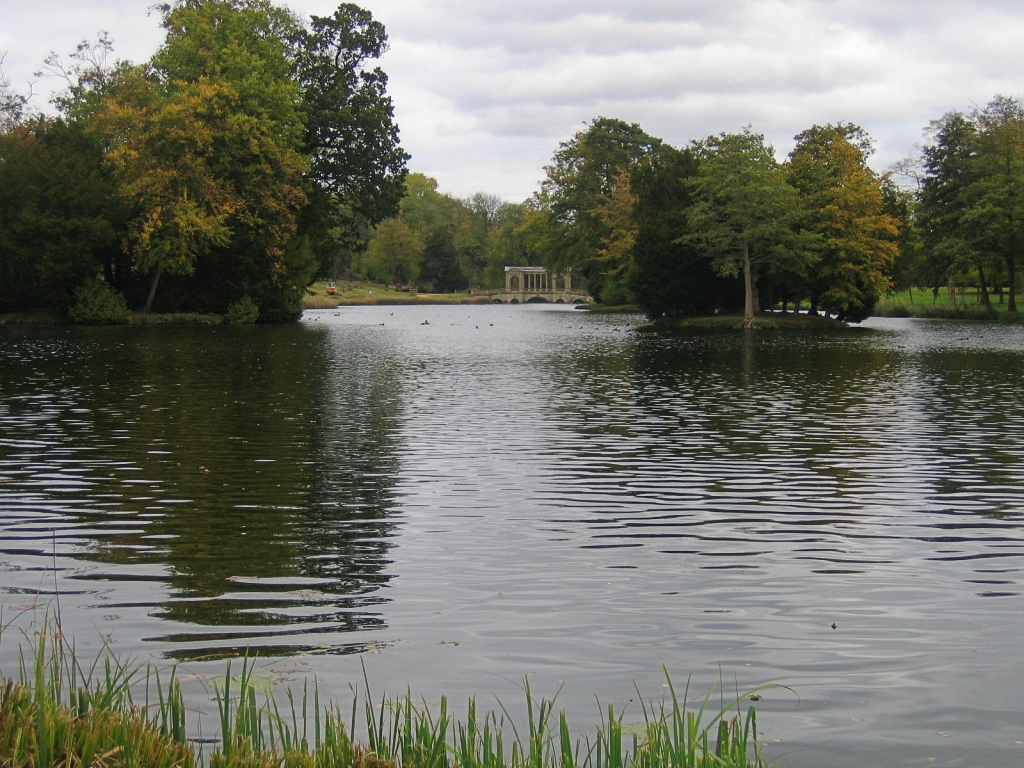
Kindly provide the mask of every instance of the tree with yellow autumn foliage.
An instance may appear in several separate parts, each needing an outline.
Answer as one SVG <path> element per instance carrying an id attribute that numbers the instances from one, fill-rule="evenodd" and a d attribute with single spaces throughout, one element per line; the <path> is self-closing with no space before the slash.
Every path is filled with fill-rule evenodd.
<path id="1" fill-rule="evenodd" d="M 813 311 L 820 309 L 834 313 L 842 320 L 859 321 L 869 316 L 880 295 L 889 288 L 892 265 L 898 253 L 898 222 L 886 213 L 881 180 L 866 164 L 872 146 L 864 130 L 850 123 L 812 127 L 796 136 L 797 144 L 790 156 L 788 166 L 789 180 L 803 198 L 806 220 L 802 223 L 807 230 L 821 236 L 818 245 L 819 259 L 810 274 L 807 289 Z"/>
<path id="2" fill-rule="evenodd" d="M 130 224 L 127 242 L 137 270 L 152 276 L 144 311 L 150 311 L 162 273 L 192 275 L 197 258 L 215 248 L 239 247 L 262 255 L 253 279 L 286 280 L 285 247 L 297 231 L 296 216 L 305 199 L 303 175 L 309 167 L 301 152 L 301 117 L 298 85 L 289 79 L 288 49 L 282 31 L 291 21 L 291 17 L 268 4 L 218 1 L 178 5 L 166 11 L 163 22 L 168 31 L 167 41 L 150 66 L 124 68 L 100 106 L 95 123 L 108 145 L 107 155 L 125 196 L 137 212 Z"/>

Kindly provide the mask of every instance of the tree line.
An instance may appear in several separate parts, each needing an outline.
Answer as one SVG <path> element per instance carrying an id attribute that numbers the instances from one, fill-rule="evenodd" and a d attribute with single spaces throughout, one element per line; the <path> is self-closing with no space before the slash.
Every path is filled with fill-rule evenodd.
<path id="1" fill-rule="evenodd" d="M 535 195 L 518 203 L 480 192 L 463 200 L 440 192 L 436 180 L 408 172 L 384 72 L 372 64 L 388 47 L 384 27 L 359 5 L 342 4 L 333 16 L 303 19 L 267 0 L 181 0 L 157 8 L 167 38 L 144 65 L 114 60 L 109 39 L 83 44 L 67 59 L 48 57 L 46 68 L 66 80 L 53 116 L 27 114 L 27 101 L 0 76 L 0 311 L 74 304 L 76 292 L 148 311 L 232 312 L 269 321 L 296 319 L 307 287 L 318 277 L 353 277 L 443 292 L 502 286 L 504 265 L 542 266 L 568 273 L 604 304 L 636 304 L 651 316 L 741 312 L 749 324 L 762 308 L 804 307 L 853 322 L 869 316 L 881 296 L 913 287 L 947 288 L 951 302 L 962 285 L 977 286 L 980 303 L 990 308 L 992 292 L 1016 312 L 1017 254 L 1024 211 L 1024 109 L 1019 101 L 999 96 L 984 108 L 948 114 L 930 124 L 921 154 L 880 175 L 868 165 L 873 143 L 864 129 L 849 123 L 814 125 L 796 136 L 794 150 L 781 162 L 763 136 L 749 129 L 707 137 L 677 148 L 625 121 L 600 116 L 558 146 Z"/>
<path id="2" fill-rule="evenodd" d="M 711 136 L 679 149 L 645 133 L 638 125 L 599 117 L 558 149 L 535 201 L 534 236 L 546 243 L 548 264 L 583 275 L 596 299 L 611 304 L 635 302 L 651 316 L 742 312 L 748 325 L 762 308 L 795 306 L 804 301 L 812 310 L 854 322 L 868 317 L 878 297 L 892 286 L 893 270 L 903 255 L 901 236 L 911 221 L 904 194 L 888 176 L 879 176 L 868 165 L 872 142 L 864 131 L 853 124 L 816 125 L 799 134 L 787 162 L 779 162 L 763 136 L 748 130 Z"/>
<path id="3" fill-rule="evenodd" d="M 266 0 L 179 0 L 156 8 L 167 37 L 153 57 L 143 65 L 114 60 L 109 38 L 81 44 L 68 60 L 52 54 L 45 62 L 50 73 L 65 78 L 67 87 L 55 98 L 56 116 L 26 114 L 27 101 L 0 75 L 0 311 L 73 304 L 75 290 L 89 284 L 143 310 L 221 312 L 242 302 L 255 307 L 262 321 L 297 319 L 306 286 L 363 247 L 371 228 L 393 215 L 405 193 L 407 155 L 400 146 L 385 73 L 371 63 L 387 49 L 385 28 L 360 6 L 343 3 L 332 16 L 304 19 Z"/>
<path id="4" fill-rule="evenodd" d="M 868 165 L 873 141 L 861 127 L 848 123 L 816 125 L 796 135 L 793 152 L 781 163 L 762 135 L 747 130 L 710 136 L 678 149 L 644 132 L 638 124 L 600 117 L 559 146 L 533 199 L 523 228 L 542 262 L 555 270 L 571 270 L 584 279 L 594 297 L 607 304 L 636 303 L 651 316 L 742 312 L 748 325 L 762 308 L 808 307 L 810 311 L 856 322 L 870 315 L 880 298 L 895 291 L 947 287 L 949 301 L 956 304 L 958 285 L 976 286 L 981 305 L 991 311 L 993 290 L 1009 311 L 1016 312 L 1017 256 L 1024 239 L 1024 107 L 1019 100 L 997 95 L 987 106 L 967 112 L 953 111 L 928 125 L 920 154 L 879 175 Z"/>
<path id="5" fill-rule="evenodd" d="M 350 271 L 352 276 L 399 286 L 413 286 L 433 292 L 452 292 L 475 288 L 498 288 L 504 284 L 504 267 L 508 265 L 542 265 L 547 255 L 542 246 L 531 235 L 531 223 L 538 213 L 529 201 L 522 203 L 509 202 L 495 195 L 479 192 L 463 199 L 439 192 L 437 180 L 418 173 L 410 173 L 406 180 L 407 190 L 396 215 L 380 224 L 371 232 L 365 250 L 354 255 Z"/>
<path id="6" fill-rule="evenodd" d="M 788 158 L 781 163 L 763 136 L 748 130 L 711 136 L 678 149 L 625 121 L 600 116 L 557 148 L 536 194 L 518 204 L 481 193 L 462 200 L 439 192 L 435 180 L 413 173 L 397 214 L 370 231 L 367 250 L 356 254 L 350 266 L 357 277 L 439 291 L 502 287 L 504 265 L 543 265 L 556 272 L 569 272 L 603 304 L 636 304 L 651 316 L 742 313 L 749 324 L 762 308 L 804 307 L 854 323 L 868 317 L 883 294 L 917 285 L 947 284 L 949 270 L 971 265 L 962 258 L 940 265 L 936 257 L 953 246 L 936 247 L 928 233 L 930 186 L 948 173 L 906 161 L 900 171 L 920 166 L 921 192 L 899 185 L 893 173 L 878 174 L 868 165 L 873 143 L 864 129 L 849 123 L 816 125 L 800 133 Z M 924 148 L 924 159 L 945 141 L 933 127 L 937 142 Z"/>
<path id="7" fill-rule="evenodd" d="M 1018 275 L 1017 255 L 1024 244 L 1024 106 L 1019 100 L 997 95 L 987 106 L 966 112 L 954 111 L 931 123 L 926 134 L 929 140 L 920 155 L 901 164 L 900 170 L 917 182 L 915 216 L 920 236 L 921 257 L 916 268 L 920 283 L 935 288 L 947 284 L 951 303 L 956 301 L 957 284 L 967 283 L 977 287 L 980 305 L 992 309 L 991 293 L 994 287 L 1001 304 L 1005 298 L 1007 310 L 1015 312 Z"/>

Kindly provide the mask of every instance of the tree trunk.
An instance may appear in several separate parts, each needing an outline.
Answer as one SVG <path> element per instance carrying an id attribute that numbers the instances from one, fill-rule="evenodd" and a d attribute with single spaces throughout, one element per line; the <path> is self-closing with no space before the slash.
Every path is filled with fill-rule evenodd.
<path id="1" fill-rule="evenodd" d="M 1007 259 L 1009 290 L 1009 296 L 1007 306 L 1007 312 L 1017 312 L 1015 294 L 1016 296 L 1016 284 L 1015 259 L 1011 254 Z"/>
<path id="2" fill-rule="evenodd" d="M 911 306 L 914 302 L 913 297 L 913 290 L 912 286 L 908 286 L 908 293 Z"/>
<path id="3" fill-rule="evenodd" d="M 979 300 L 986 311 L 990 312 L 992 311 L 992 307 L 983 266 L 979 263 L 978 267 L 979 281 Z"/>
<path id="4" fill-rule="evenodd" d="M 753 303 L 753 287 L 752 270 L 750 260 L 748 243 L 744 242 L 742 248 L 743 260 L 745 298 L 745 303 L 743 327 L 750 327 L 753 323 L 754 312 Z"/>
<path id="5" fill-rule="evenodd" d="M 151 309 L 155 296 L 157 288 L 162 272 L 162 265 L 158 265 L 153 278 L 143 310 L 144 313 L 149 313 Z"/>
<path id="6" fill-rule="evenodd" d="M 948 277 L 947 282 L 950 304 L 954 309 L 956 305 L 956 289 L 955 276 L 951 274 Z"/>
<path id="7" fill-rule="evenodd" d="M 752 301 L 753 313 L 755 316 L 760 314 L 762 310 L 762 307 L 760 299 L 759 276 L 758 270 L 752 267 L 751 270 L 752 296 Z"/>

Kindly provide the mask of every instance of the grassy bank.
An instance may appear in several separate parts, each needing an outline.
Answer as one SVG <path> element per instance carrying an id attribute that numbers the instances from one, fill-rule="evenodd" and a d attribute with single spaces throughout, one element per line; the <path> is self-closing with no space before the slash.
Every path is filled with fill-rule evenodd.
<path id="1" fill-rule="evenodd" d="M 487 297 L 466 293 L 432 294 L 397 290 L 378 284 L 355 281 L 341 281 L 337 283 L 338 293 L 333 296 L 326 293 L 327 283 L 322 281 L 309 286 L 303 304 L 303 309 L 332 309 L 341 306 L 406 305 L 470 304 L 491 303 Z"/>
<path id="2" fill-rule="evenodd" d="M 0 313 L 0 325 L 51 325 L 68 323 L 66 312 L 47 308 L 40 308 L 8 313 Z"/>
<path id="3" fill-rule="evenodd" d="M 43 632 L 21 667 L 18 681 L 0 678 L 0 767 L 9 768 L 64 766 L 71 768 L 188 768 L 205 764 L 217 768 L 653 768 L 746 768 L 766 765 L 758 746 L 754 708 L 741 711 L 742 696 L 714 715 L 708 707 L 711 693 L 691 709 L 668 680 L 668 697 L 658 702 L 641 700 L 642 722 L 630 727 L 611 706 L 593 734 L 580 738 L 572 736 L 564 712 L 556 712 L 554 700 L 535 698 L 525 680 L 526 718 L 518 727 L 502 704 L 501 713 L 480 713 L 471 698 L 464 720 L 453 716 L 444 697 L 436 707 L 415 703 L 410 694 L 398 699 L 374 698 L 355 689 L 350 707 L 321 706 L 316 686 L 305 685 L 299 695 L 258 694 L 251 661 L 242 661 L 240 673 L 233 676 L 230 664 L 221 682 L 212 685 L 217 729 L 200 742 L 189 737 L 195 731 L 176 671 L 127 666 L 109 657 L 84 668 L 59 633 Z"/>
<path id="4" fill-rule="evenodd" d="M 962 289 L 957 292 L 955 305 L 949 301 L 949 292 L 945 286 L 937 291 L 916 289 L 890 294 L 876 305 L 872 315 L 879 317 L 903 317 L 966 320 L 1009 323 L 1024 323 L 1024 302 L 1020 312 L 1007 312 L 1007 297 L 1004 293 L 1002 304 L 996 294 L 990 293 L 990 309 L 982 306 L 978 289 Z"/>
<path id="5" fill-rule="evenodd" d="M 617 305 L 592 304 L 586 306 L 592 312 L 599 314 L 630 314 L 641 313 L 642 311 L 638 306 L 633 304 Z"/>
<path id="6" fill-rule="evenodd" d="M 132 324 L 151 325 L 213 325 L 225 323 L 225 316 L 217 314 L 185 313 L 167 313 L 163 314 L 153 313 L 132 313 Z"/>
<path id="7" fill-rule="evenodd" d="M 991 311 L 978 304 L 959 304 L 955 307 L 949 304 L 935 303 L 931 302 L 911 304 L 893 300 L 885 300 L 878 303 L 873 313 L 875 317 L 898 317 L 967 320 L 995 323 L 1024 323 L 1024 312 L 1009 312 L 995 304 Z"/>
<path id="8" fill-rule="evenodd" d="M 131 323 L 138 325 L 207 325 L 222 324 L 226 321 L 223 315 L 213 314 L 187 313 L 168 313 L 164 314 L 132 312 L 131 317 Z M 0 325 L 65 325 L 70 323 L 66 312 L 62 310 L 48 309 L 41 309 L 14 313 L 0 314 Z"/>
<path id="9" fill-rule="evenodd" d="M 806 331 L 829 330 L 848 330 L 851 326 L 837 320 L 813 315 L 789 313 L 758 314 L 755 318 L 753 328 L 768 330 L 795 330 Z M 739 315 L 719 315 L 715 316 L 678 318 L 672 317 L 662 317 L 645 328 L 656 329 L 726 329 L 730 330 L 743 329 L 743 317 Z"/>

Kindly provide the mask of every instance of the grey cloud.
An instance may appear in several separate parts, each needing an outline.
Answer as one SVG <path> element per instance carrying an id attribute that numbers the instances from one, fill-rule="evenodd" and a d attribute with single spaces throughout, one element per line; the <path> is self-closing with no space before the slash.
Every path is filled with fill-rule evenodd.
<path id="1" fill-rule="evenodd" d="M 996 92 L 1021 95 L 1024 69 L 1019 51 L 1024 35 L 1024 6 L 1009 0 L 886 0 L 521 0 L 512 4 L 482 0 L 365 0 L 364 4 L 388 26 L 392 48 L 384 58 L 404 143 L 413 156 L 412 168 L 438 177 L 444 189 L 463 195 L 481 189 L 516 199 L 530 194 L 557 144 L 599 114 L 640 123 L 650 132 L 676 144 L 750 124 L 772 140 L 781 157 L 790 149 L 794 135 L 812 124 L 843 120 L 861 123 L 877 140 L 876 168 L 909 154 L 927 122 L 951 109 L 986 103 Z M 9 50 L 6 66 L 16 84 L 26 83 L 49 50 L 69 51 L 80 38 L 108 28 L 121 56 L 141 61 L 155 49 L 162 35 L 147 10 L 152 0 L 0 0 L 0 50 Z M 289 4 L 302 14 L 330 14 L 337 0 L 293 0 Z"/>
<path id="2" fill-rule="evenodd" d="M 812 124 L 843 120 L 861 123 L 876 136 L 878 168 L 911 152 L 924 124 L 951 108 L 988 100 L 997 91 L 1017 94 L 1023 70 L 1017 52 L 1024 35 L 1024 10 L 1011 2 L 837 2 L 789 0 L 739 2 L 581 2 L 570 0 L 509 4 L 462 1 L 398 3 L 382 0 L 372 6 L 389 27 L 395 47 L 387 63 L 394 80 L 441 96 L 449 109 L 471 120 L 479 137 L 549 137 L 546 151 L 536 157 L 536 168 L 545 163 L 558 143 L 598 114 L 640 122 L 647 130 L 674 143 L 751 124 L 768 135 L 782 156 L 792 147 L 792 136 Z M 420 144 L 414 126 L 406 135 L 415 162 L 435 162 L 442 156 Z M 537 174 L 515 181 L 503 175 L 498 192 L 520 197 L 530 190 Z"/>

